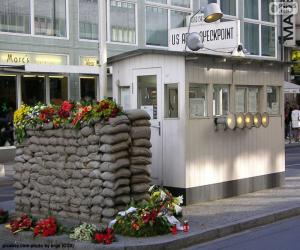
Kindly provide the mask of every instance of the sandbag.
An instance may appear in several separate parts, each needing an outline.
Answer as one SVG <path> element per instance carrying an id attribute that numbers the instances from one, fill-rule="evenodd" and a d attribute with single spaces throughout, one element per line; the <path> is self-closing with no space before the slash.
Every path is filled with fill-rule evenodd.
<path id="1" fill-rule="evenodd" d="M 146 111 L 142 110 L 130 110 L 126 111 L 126 114 L 131 121 L 140 120 L 150 120 L 151 118 L 150 116 Z"/>
<path id="2" fill-rule="evenodd" d="M 100 148 L 100 151 L 104 153 L 115 153 L 120 151 L 127 150 L 129 146 L 127 141 L 126 143 L 125 141 L 123 142 L 121 142 L 113 145 L 107 144 L 102 144 Z"/>
<path id="3" fill-rule="evenodd" d="M 139 139 L 143 138 L 150 139 L 151 137 L 151 129 L 149 127 L 145 127 L 145 126 L 143 127 L 132 127 L 130 133 L 132 139 Z"/>
<path id="4" fill-rule="evenodd" d="M 118 133 L 120 134 L 110 135 L 102 135 L 100 138 L 100 142 L 104 144 L 112 144 L 110 145 L 116 144 L 121 142 L 126 141 L 129 139 L 129 134 L 127 133 Z"/>

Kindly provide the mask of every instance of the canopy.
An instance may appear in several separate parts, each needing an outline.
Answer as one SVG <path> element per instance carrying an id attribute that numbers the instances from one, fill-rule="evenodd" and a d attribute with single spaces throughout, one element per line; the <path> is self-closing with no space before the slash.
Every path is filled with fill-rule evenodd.
<path id="1" fill-rule="evenodd" d="M 293 83 L 287 82 L 285 80 L 284 85 L 284 93 L 300 93 L 300 85 L 298 85 Z"/>

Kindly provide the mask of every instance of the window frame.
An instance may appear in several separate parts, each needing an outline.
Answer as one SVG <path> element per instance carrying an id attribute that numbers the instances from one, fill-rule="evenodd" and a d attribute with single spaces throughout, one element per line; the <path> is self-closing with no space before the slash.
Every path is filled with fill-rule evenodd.
<path id="1" fill-rule="evenodd" d="M 179 120 L 180 118 L 180 108 L 179 91 L 179 83 L 177 82 L 173 82 L 175 83 L 165 83 L 164 86 L 164 105 L 164 119 L 167 120 Z M 174 87 L 170 89 L 172 89 L 176 88 L 177 90 L 177 117 L 169 117 L 169 115 L 167 115 L 167 111 L 169 110 L 169 105 L 166 105 L 166 103 L 169 99 L 169 93 L 165 91 L 168 89 L 168 86 Z"/>
<path id="2" fill-rule="evenodd" d="M 282 87 L 277 85 L 266 85 L 266 110 L 269 114 L 269 116 L 280 116 L 281 114 L 281 91 Z M 277 91 L 276 96 L 278 99 L 278 112 L 276 113 L 272 113 L 268 111 L 268 95 L 267 88 L 269 87 L 274 87 L 276 90 Z"/>
<path id="3" fill-rule="evenodd" d="M 222 84 L 216 83 L 218 84 L 213 84 L 212 89 L 213 93 L 212 94 L 212 105 L 214 100 L 214 95 L 215 87 L 218 86 L 222 88 L 222 87 L 226 87 L 228 90 L 228 108 L 227 112 L 230 112 L 230 106 L 231 102 L 230 99 L 231 97 L 230 84 Z M 218 117 L 226 115 L 226 114 L 217 115 L 213 106 L 212 111 L 212 116 L 214 117 Z"/>
<path id="4" fill-rule="evenodd" d="M 208 113 L 208 92 L 209 84 L 207 83 L 202 83 L 190 82 L 188 85 L 188 99 L 187 97 L 188 103 L 188 117 L 190 120 L 197 119 L 206 119 L 210 118 L 209 114 Z M 190 89 L 191 85 L 197 85 L 204 86 L 205 88 L 205 100 L 204 105 L 205 103 L 204 112 L 204 116 L 191 116 L 190 107 Z"/>
<path id="5" fill-rule="evenodd" d="M 245 113 L 243 114 L 249 113 L 254 114 L 261 111 L 261 97 L 262 85 L 236 85 L 235 87 L 234 104 L 234 112 L 237 113 Z M 254 112 L 250 112 L 249 109 L 249 98 L 248 93 L 249 95 L 249 89 L 254 89 L 255 87 L 258 91 L 257 104 L 257 110 Z M 236 97 L 237 89 L 241 88 L 239 89 L 245 89 L 245 93 L 246 95 L 244 103 L 244 112 L 238 112 L 236 108 L 237 99 Z"/>

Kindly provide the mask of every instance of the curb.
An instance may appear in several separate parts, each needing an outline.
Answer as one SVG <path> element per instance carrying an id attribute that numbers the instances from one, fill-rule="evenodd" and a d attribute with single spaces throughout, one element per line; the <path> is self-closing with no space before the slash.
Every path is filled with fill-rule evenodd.
<path id="1" fill-rule="evenodd" d="M 8 186 L 12 186 L 14 183 L 14 179 L 12 177 L 4 176 L 2 177 L 0 177 L 0 187 Z"/>
<path id="2" fill-rule="evenodd" d="M 18 242 L 24 244 L 46 244 L 54 246 L 55 249 L 89 249 L 93 250 L 100 249 L 116 249 L 137 250 L 141 248 L 144 250 L 160 249 L 164 250 L 169 249 L 179 249 L 202 243 L 226 236 L 244 231 L 253 228 L 261 226 L 292 217 L 300 215 L 300 207 L 294 207 L 292 208 L 278 211 L 271 214 L 266 214 L 255 217 L 248 220 L 238 221 L 234 223 L 222 225 L 221 227 L 216 227 L 206 231 L 198 232 L 191 232 L 188 234 L 183 234 L 185 233 L 169 236 L 161 236 L 150 238 L 141 238 L 137 240 L 128 241 L 128 239 L 122 242 L 122 236 L 118 236 L 119 240 L 111 245 L 101 245 L 76 241 L 70 240 L 67 235 L 44 238 L 37 238 L 33 239 L 32 233 L 24 232 L 18 234 L 14 236 L 2 226 L 0 228 L 0 244 L 5 243 L 10 244 Z M 66 247 L 69 243 L 72 247 Z"/>
<path id="3" fill-rule="evenodd" d="M 300 143 L 287 143 L 286 145 L 285 143 L 285 148 L 295 147 L 300 146 Z"/>

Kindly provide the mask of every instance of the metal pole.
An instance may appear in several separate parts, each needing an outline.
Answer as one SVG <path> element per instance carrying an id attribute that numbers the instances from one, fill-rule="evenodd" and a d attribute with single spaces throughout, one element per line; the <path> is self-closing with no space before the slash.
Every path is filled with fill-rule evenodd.
<path id="1" fill-rule="evenodd" d="M 106 36 L 107 32 L 106 23 L 106 14 L 107 8 L 106 1 L 104 0 L 98 0 L 99 14 L 98 36 L 99 42 L 99 63 L 100 67 L 99 74 L 99 92 L 100 100 L 107 96 L 107 47 L 106 42 L 107 38 Z"/>

